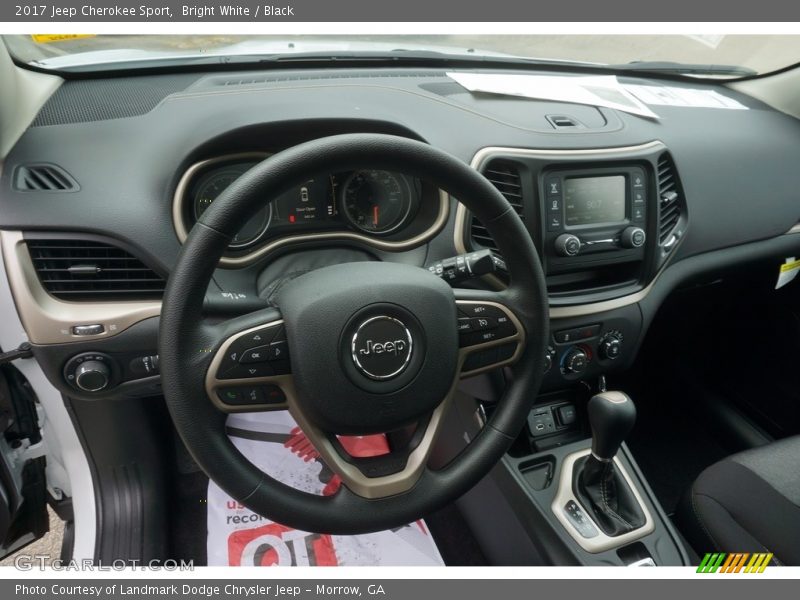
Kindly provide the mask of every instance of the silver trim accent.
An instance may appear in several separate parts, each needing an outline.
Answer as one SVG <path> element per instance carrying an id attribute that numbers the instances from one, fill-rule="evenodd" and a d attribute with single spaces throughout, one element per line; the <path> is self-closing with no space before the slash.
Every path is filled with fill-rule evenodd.
<path id="1" fill-rule="evenodd" d="M 46 344 L 67 343 L 112 337 L 141 321 L 159 315 L 161 311 L 161 301 L 72 302 L 60 300 L 47 293 L 40 282 L 22 233 L 18 231 L 0 231 L 0 245 L 9 283 L 19 316 L 31 343 L 42 345 Z M 91 335 L 75 335 L 72 327 L 88 323 L 104 325 L 102 333 Z"/>
<path id="2" fill-rule="evenodd" d="M 573 474 L 575 462 L 579 459 L 590 454 L 590 450 L 586 449 L 568 455 L 564 460 L 559 479 L 557 493 L 551 505 L 552 512 L 570 535 L 585 551 L 592 553 L 597 553 L 619 547 L 641 538 L 651 533 L 655 528 L 655 523 L 649 511 L 632 479 L 618 458 L 613 458 L 615 467 L 629 485 L 645 516 L 645 523 L 639 528 L 615 537 L 611 537 L 605 534 L 574 494 L 573 487 Z M 591 538 L 584 538 L 575 528 L 564 513 L 564 508 L 569 501 L 573 501 L 584 510 L 586 517 L 590 520 L 597 530 L 598 535 Z"/>
<path id="3" fill-rule="evenodd" d="M 535 157 L 559 160 L 582 160 L 588 157 L 610 157 L 622 153 L 650 151 L 667 148 L 665 144 L 658 139 L 644 144 L 621 147 L 561 150 L 547 149 L 535 149 L 500 147 L 486 147 L 479 150 L 470 162 L 470 166 L 479 171 L 490 157 L 498 154 L 507 157 Z M 636 293 L 613 299 L 584 305 L 550 307 L 550 319 L 587 316 L 620 308 L 640 302 L 649 292 L 668 263 L 665 263 L 661 270 L 646 288 Z M 459 202 L 456 208 L 454 230 L 454 246 L 459 254 L 467 253 L 465 234 L 469 212 L 464 205 Z M 497 277 L 490 274 L 483 278 L 494 289 L 503 289 L 506 285 Z M 800 222 L 797 227 L 800 233 Z"/>
<path id="4" fill-rule="evenodd" d="M 225 340 L 213 357 L 205 377 L 205 387 L 208 397 L 217 408 L 225 413 L 280 410 L 287 409 L 329 466 L 341 477 L 345 485 L 353 492 L 365 498 L 380 498 L 404 492 L 413 487 L 421 475 L 443 422 L 443 418 L 453 398 L 460 378 L 503 366 L 517 360 L 525 344 L 525 331 L 520 322 L 510 309 L 497 302 L 487 301 L 457 300 L 456 304 L 484 304 L 498 307 L 508 315 L 517 329 L 517 333 L 513 336 L 459 349 L 457 372 L 446 396 L 434 410 L 422 439 L 418 446 L 409 454 L 405 468 L 400 472 L 380 477 L 368 478 L 355 466 L 343 460 L 324 432 L 313 425 L 299 405 L 292 375 L 225 380 L 216 379 L 216 374 L 225 354 L 232 343 L 240 337 L 258 329 L 283 323 L 282 319 L 262 324 L 237 333 Z M 219 400 L 216 391 L 221 388 L 242 385 L 270 384 L 278 386 L 287 398 L 286 404 L 252 405 L 227 405 Z M 461 370 L 468 355 L 475 351 L 500 345 L 516 341 L 518 347 L 509 359 L 465 373 Z"/>
<path id="5" fill-rule="evenodd" d="M 461 378 L 468 377 L 492 370 L 507 365 L 514 363 L 519 357 L 525 344 L 525 331 L 521 323 L 514 313 L 508 308 L 502 304 L 494 301 L 468 300 L 456 300 L 456 305 L 469 305 L 474 304 L 489 305 L 500 309 L 507 315 L 514 325 L 518 332 L 515 335 L 461 348 L 460 350 L 464 360 L 470 353 L 480 350 L 507 344 L 512 342 L 516 342 L 517 346 L 512 356 L 505 360 L 473 370 L 459 373 Z M 459 364 L 459 372 L 463 362 Z"/>
<path id="6" fill-rule="evenodd" d="M 373 380 L 384 381 L 394 378 L 406 369 L 410 361 L 414 347 L 412 335 L 404 323 L 398 319 L 384 315 L 379 315 L 368 319 L 362 323 L 354 334 L 351 341 L 351 356 L 354 363 L 359 370 L 365 375 Z M 364 327 L 378 320 L 387 320 L 395 323 L 401 327 L 405 333 L 408 343 L 408 351 L 403 363 L 398 369 L 391 373 L 386 375 L 376 375 L 372 373 L 359 362 L 356 346 L 359 334 Z"/>
<path id="7" fill-rule="evenodd" d="M 231 257 L 224 256 L 220 259 L 219 266 L 225 268 L 238 268 L 247 266 L 280 247 L 305 241 L 336 240 L 358 241 L 381 250 L 396 252 L 412 249 L 434 237 L 445 225 L 449 219 L 450 197 L 445 191 L 439 189 L 439 212 L 434 222 L 429 228 L 415 236 L 401 241 L 389 241 L 355 232 L 344 231 L 317 233 L 296 234 L 280 237 L 241 256 Z M 173 225 L 179 241 L 182 245 L 189 235 L 183 217 L 183 206 L 191 178 L 201 169 L 213 164 L 230 160 L 258 157 L 262 160 L 271 155 L 267 153 L 243 153 L 214 157 L 191 165 L 180 178 L 173 197 L 172 210 Z"/>

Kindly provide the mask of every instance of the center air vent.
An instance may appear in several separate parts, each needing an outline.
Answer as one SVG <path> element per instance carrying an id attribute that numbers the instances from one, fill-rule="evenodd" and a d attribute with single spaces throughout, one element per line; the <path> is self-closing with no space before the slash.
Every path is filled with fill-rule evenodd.
<path id="1" fill-rule="evenodd" d="M 670 251 L 682 234 L 684 220 L 685 203 L 681 186 L 673 160 L 668 153 L 664 153 L 659 158 L 657 167 L 658 171 L 659 231 L 659 243 L 666 251 Z"/>
<path id="2" fill-rule="evenodd" d="M 51 240 L 29 239 L 27 245 L 35 269 L 44 288 L 52 295 L 60 299 L 74 301 L 147 300 L 161 298 L 166 284 L 164 279 L 140 260 L 121 248 L 104 242 L 64 239 Z"/>
<path id="3" fill-rule="evenodd" d="M 500 191 L 524 222 L 524 213 L 523 190 L 521 176 L 518 168 L 511 162 L 500 160 L 492 160 L 482 171 L 484 176 Z M 497 246 L 486 228 L 473 216 L 471 224 L 471 235 L 473 242 L 483 247 L 498 250 Z"/>

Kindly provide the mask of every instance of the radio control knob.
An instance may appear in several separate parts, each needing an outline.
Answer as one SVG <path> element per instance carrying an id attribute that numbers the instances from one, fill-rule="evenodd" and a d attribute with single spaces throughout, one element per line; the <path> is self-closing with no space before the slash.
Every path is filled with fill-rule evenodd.
<path id="1" fill-rule="evenodd" d="M 75 385 L 82 390 L 89 392 L 97 392 L 103 390 L 108 386 L 110 379 L 110 373 L 109 369 L 104 363 L 94 360 L 90 360 L 82 363 L 78 366 L 75 372 Z"/>
<path id="2" fill-rule="evenodd" d="M 646 240 L 646 235 L 644 230 L 639 227 L 628 227 L 621 233 L 621 243 L 624 248 L 638 248 L 643 246 Z"/>
<path id="3" fill-rule="evenodd" d="M 583 372 L 588 365 L 588 355 L 583 349 L 576 347 L 569 351 L 564 358 L 563 368 L 566 373 L 571 373 L 575 374 Z"/>
<path id="4" fill-rule="evenodd" d="M 577 236 L 570 234 L 561 234 L 555 241 L 555 249 L 557 254 L 564 257 L 575 256 L 579 253 L 581 246 L 581 241 Z"/>

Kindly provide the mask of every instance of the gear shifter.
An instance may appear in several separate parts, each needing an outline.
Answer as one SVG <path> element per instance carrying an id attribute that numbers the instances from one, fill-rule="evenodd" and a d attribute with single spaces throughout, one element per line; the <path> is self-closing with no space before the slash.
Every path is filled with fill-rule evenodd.
<path id="1" fill-rule="evenodd" d="M 587 407 L 589 420 L 592 432 L 592 453 L 598 461 L 611 461 L 617 453 L 622 443 L 633 427 L 636 417 L 636 409 L 631 399 L 625 393 L 616 391 L 606 391 L 595 395 L 590 400 Z"/>
<path id="2" fill-rule="evenodd" d="M 592 432 L 592 453 L 576 463 L 573 484 L 575 494 L 594 520 L 606 534 L 613 537 L 639 528 L 645 524 L 644 513 L 626 480 L 615 467 L 614 459 L 622 443 L 634 425 L 636 412 L 633 402 L 625 393 L 617 391 L 600 392 L 592 397 L 588 404 L 588 414 Z"/>

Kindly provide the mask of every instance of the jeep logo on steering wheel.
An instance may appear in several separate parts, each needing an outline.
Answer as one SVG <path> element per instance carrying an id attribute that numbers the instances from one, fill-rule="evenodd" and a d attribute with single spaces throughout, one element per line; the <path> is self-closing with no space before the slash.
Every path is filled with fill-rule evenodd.
<path id="1" fill-rule="evenodd" d="M 359 371 L 368 377 L 375 380 L 387 380 L 397 376 L 405 370 L 411 358 L 413 349 L 413 340 L 410 332 L 403 322 L 393 317 L 382 315 L 366 319 L 359 327 L 352 337 L 351 348 L 352 359 Z"/>

